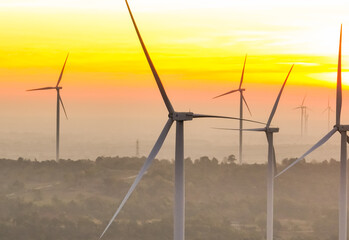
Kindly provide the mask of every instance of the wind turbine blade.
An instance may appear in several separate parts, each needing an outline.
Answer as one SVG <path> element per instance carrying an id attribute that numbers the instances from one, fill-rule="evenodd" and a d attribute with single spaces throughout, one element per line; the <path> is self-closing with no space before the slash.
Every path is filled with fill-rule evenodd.
<path id="1" fill-rule="evenodd" d="M 25 91 L 34 91 L 43 90 L 56 89 L 55 87 L 45 87 L 43 88 L 31 89 Z"/>
<path id="2" fill-rule="evenodd" d="M 154 146 L 145 162 L 137 176 L 126 195 L 119 206 L 117 210 L 111 219 L 103 232 L 99 238 L 100 239 L 102 238 L 119 213 L 133 192 L 147 170 L 158 153 L 161 148 L 166 137 L 173 123 L 173 119 L 169 119 L 163 129 L 161 133 Z"/>
<path id="3" fill-rule="evenodd" d="M 169 113 L 173 113 L 174 111 L 173 107 L 166 93 L 162 83 L 158 74 L 152 61 L 144 43 L 142 38 L 135 21 L 127 0 L 125 0 L 129 13 L 133 23 L 135 29 L 142 47 L 144 53 L 147 59 L 149 65 L 153 74 L 161 94 L 164 102 L 167 108 Z"/>
<path id="4" fill-rule="evenodd" d="M 243 131 L 251 131 L 262 132 L 267 130 L 264 128 L 256 128 L 252 129 L 241 129 Z M 227 130 L 240 131 L 240 129 L 225 128 L 214 128 L 212 129 Z"/>
<path id="5" fill-rule="evenodd" d="M 62 100 L 61 96 L 59 94 L 59 99 L 61 104 L 66 117 L 67 120 L 68 118 L 67 114 L 65 108 L 65 107 Z"/>
<path id="6" fill-rule="evenodd" d="M 297 159 L 292 163 L 275 176 L 276 178 L 285 172 L 297 163 L 303 159 L 312 152 L 329 140 L 332 136 L 337 130 L 337 128 L 334 128 L 319 141 L 312 147 L 300 157 Z"/>
<path id="7" fill-rule="evenodd" d="M 62 78 L 66 63 L 69 56 L 69 53 L 68 53 L 66 58 L 62 69 L 57 83 L 56 86 L 57 87 L 58 87 L 60 82 Z"/>
<path id="8" fill-rule="evenodd" d="M 225 93 L 217 96 L 212 99 L 215 99 L 226 95 L 239 91 L 239 89 L 238 89 L 234 90 L 233 90 Z"/>
<path id="9" fill-rule="evenodd" d="M 252 114 L 246 100 L 244 96 L 243 95 L 242 93 L 242 97 L 245 104 L 251 116 L 252 116 Z"/>
<path id="10" fill-rule="evenodd" d="M 246 54 L 243 67 L 241 78 L 239 88 L 240 90 L 243 82 L 243 81 L 245 69 L 246 62 L 247 56 L 247 54 Z"/>
<path id="11" fill-rule="evenodd" d="M 219 116 L 213 115 L 197 114 L 193 114 L 193 118 L 214 118 L 227 119 L 240 120 L 250 122 L 261 124 L 266 124 L 264 123 L 252 120 L 246 119 L 237 118 L 233 117 Z"/>
<path id="12" fill-rule="evenodd" d="M 341 71 L 341 53 L 342 35 L 342 26 L 341 24 L 340 35 L 339 50 L 338 59 L 337 78 L 337 94 L 336 101 L 337 99 L 336 106 L 336 125 L 339 125 L 340 123 L 341 112 L 342 102 L 342 90 Z"/>
<path id="13" fill-rule="evenodd" d="M 292 109 L 294 110 L 303 108 L 300 106 L 298 107 Z"/>
<path id="14" fill-rule="evenodd" d="M 294 66 L 294 64 L 293 64 L 283 84 L 281 88 L 277 98 L 275 102 L 271 113 L 268 120 L 266 127 L 268 128 L 270 125 L 276 111 L 278 104 L 280 100 L 280 98 L 286 83 L 289 76 Z"/>

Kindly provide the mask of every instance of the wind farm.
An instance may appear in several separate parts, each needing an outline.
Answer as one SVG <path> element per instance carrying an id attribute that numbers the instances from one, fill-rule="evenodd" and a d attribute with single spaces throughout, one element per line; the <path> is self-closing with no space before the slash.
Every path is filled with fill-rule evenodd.
<path id="1" fill-rule="evenodd" d="M 288 3 L 271 0 L 261 2 L 195 1 L 123 0 L 119 1 L 99 0 L 49 1 L 37 0 L 30 2 L 4 0 L 0 5 L 0 17 L 4 23 L 0 28 L 2 54 L 0 75 L 2 90 L 0 97 L 1 112 L 0 147 L 0 239 L 16 240 L 61 239 L 179 240 L 192 239 L 249 239 L 310 240 L 347 239 L 347 190 L 347 166 L 348 120 L 349 58 L 347 32 L 349 3 L 341 0 L 311 3 L 297 0 Z M 62 109 L 67 120 L 66 105 L 69 113 L 69 121 L 62 121 Z M 338 131 L 341 138 L 333 137 Z"/>

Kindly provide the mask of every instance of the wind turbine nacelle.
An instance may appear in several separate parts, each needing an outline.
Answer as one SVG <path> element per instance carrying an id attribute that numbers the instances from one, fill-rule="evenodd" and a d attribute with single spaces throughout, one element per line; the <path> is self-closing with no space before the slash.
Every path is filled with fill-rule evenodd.
<path id="1" fill-rule="evenodd" d="M 277 132 L 279 132 L 279 128 L 268 128 L 267 127 L 266 132 L 272 133 Z"/>
<path id="2" fill-rule="evenodd" d="M 174 112 L 169 114 L 169 118 L 171 118 L 175 121 L 189 121 L 193 119 L 193 113 L 191 112 Z"/>
<path id="3" fill-rule="evenodd" d="M 339 132 L 349 131 L 349 125 L 342 125 L 336 126 L 336 125 L 333 127 L 337 127 Z"/>
<path id="4" fill-rule="evenodd" d="M 55 88 L 57 89 L 55 90 L 59 90 L 63 88 L 60 86 Z"/>

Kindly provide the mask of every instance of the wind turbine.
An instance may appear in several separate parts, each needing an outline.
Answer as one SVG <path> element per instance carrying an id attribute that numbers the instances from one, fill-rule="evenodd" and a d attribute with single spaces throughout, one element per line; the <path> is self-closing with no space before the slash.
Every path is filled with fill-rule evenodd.
<path id="1" fill-rule="evenodd" d="M 61 105 L 64 111 L 66 118 L 68 119 L 67 115 L 62 99 L 60 95 L 60 91 L 62 88 L 63 87 L 59 86 L 60 83 L 62 78 L 66 63 L 69 56 L 69 53 L 68 53 L 66 58 L 62 69 L 56 85 L 55 87 L 46 87 L 42 88 L 32 89 L 26 90 L 29 91 L 49 90 L 55 89 L 57 93 L 57 103 L 56 122 L 56 161 L 60 160 L 59 159 L 59 155 L 60 139 L 60 105 Z"/>
<path id="2" fill-rule="evenodd" d="M 100 240 L 102 238 L 112 223 L 123 207 L 154 159 L 159 151 L 174 121 L 176 121 L 176 133 L 175 156 L 175 187 L 174 210 L 174 240 L 184 240 L 185 218 L 185 196 L 184 173 L 184 121 L 190 121 L 196 118 L 222 118 L 239 120 L 239 118 L 198 114 L 190 112 L 176 112 L 173 107 L 168 97 L 158 74 L 148 53 L 129 6 L 127 0 L 125 0 L 127 7 L 135 29 L 144 53 L 146 57 L 158 87 L 168 111 L 168 120 L 154 146 L 132 185 L 113 216 L 99 238 Z M 251 120 L 244 120 L 250 122 L 261 123 Z"/>
<path id="3" fill-rule="evenodd" d="M 274 185 L 274 178 L 276 170 L 276 163 L 274 146 L 273 141 L 273 133 L 279 132 L 279 128 L 274 128 L 270 127 L 271 123 L 276 111 L 279 102 L 284 88 L 288 78 L 292 70 L 294 65 L 292 65 L 291 69 L 290 69 L 286 78 L 280 90 L 276 100 L 273 107 L 267 123 L 265 128 L 242 129 L 242 131 L 265 132 L 267 138 L 268 144 L 268 161 L 267 184 L 267 236 L 266 240 L 273 240 L 273 207 Z M 241 130 L 239 129 L 219 128 L 225 130 Z"/>
<path id="4" fill-rule="evenodd" d="M 328 118 L 328 131 L 330 128 L 330 113 L 333 112 L 334 112 L 330 105 L 329 101 L 329 97 L 328 100 L 328 107 L 327 105 L 326 110 L 325 108 L 323 112 L 324 114 L 327 110 Z"/>
<path id="5" fill-rule="evenodd" d="M 307 120 L 308 118 L 307 109 L 310 109 L 304 104 L 305 102 L 306 97 L 305 95 L 302 101 L 301 105 L 300 105 L 297 107 L 293 109 L 300 109 L 301 111 L 301 136 L 303 136 L 307 129 Z"/>
<path id="6" fill-rule="evenodd" d="M 341 56 L 342 34 L 342 26 L 341 24 L 340 35 L 339 48 L 338 61 L 337 76 L 336 99 L 336 125 L 334 125 L 333 129 L 328 133 L 306 152 L 278 174 L 275 177 L 279 176 L 288 170 L 297 163 L 303 159 L 312 152 L 318 148 L 326 142 L 338 131 L 341 136 L 340 166 L 340 183 L 339 206 L 339 240 L 347 240 L 347 140 L 347 131 L 349 131 L 349 125 L 342 125 L 340 119 L 341 115 L 342 99 L 342 92 L 341 69 Z"/>
<path id="7" fill-rule="evenodd" d="M 235 92 L 239 92 L 240 94 L 240 116 L 239 116 L 241 120 L 239 122 L 239 163 L 242 164 L 242 136 L 243 120 L 242 122 L 243 114 L 243 102 L 244 102 L 250 114 L 251 115 L 252 115 L 249 107 L 246 100 L 243 95 L 243 93 L 246 89 L 242 87 L 243 80 L 244 76 L 246 62 L 247 56 L 246 54 L 245 58 L 242 73 L 240 81 L 239 88 L 225 93 L 217 96 L 212 99 L 214 99 L 230 94 Z"/>

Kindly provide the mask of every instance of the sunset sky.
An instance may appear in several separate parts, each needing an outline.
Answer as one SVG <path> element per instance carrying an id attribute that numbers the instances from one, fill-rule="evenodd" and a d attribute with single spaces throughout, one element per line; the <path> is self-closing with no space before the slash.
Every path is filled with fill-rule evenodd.
<path id="1" fill-rule="evenodd" d="M 1 95 L 0 144 L 7 147 L 1 148 L 0 156 L 41 158 L 54 158 L 55 112 L 55 91 L 25 92 L 26 89 L 55 85 L 66 55 L 70 53 L 62 83 L 62 95 L 69 117 L 68 121 L 62 119 L 62 158 L 92 157 L 99 155 L 133 155 L 136 138 L 143 142 L 142 154 L 147 154 L 166 120 L 167 113 L 141 48 L 123 0 L 39 0 L 35 1 L 1 0 L 0 5 L 0 75 Z M 281 85 L 291 65 L 296 64 L 290 77 L 273 123 L 280 128 L 280 134 L 286 143 L 288 136 L 293 136 L 292 141 L 298 142 L 299 122 L 299 112 L 292 110 L 307 96 L 306 102 L 310 108 L 309 117 L 309 135 L 316 139 L 327 131 L 327 115 L 322 113 L 329 98 L 331 106 L 335 107 L 335 85 L 340 24 L 343 24 L 343 123 L 349 123 L 349 104 L 349 1 L 337 0 L 330 1 L 312 0 L 279 1 L 275 0 L 260 1 L 254 0 L 237 1 L 130 0 L 129 3 L 147 47 L 175 109 L 181 111 L 238 116 L 238 96 L 234 95 L 215 100 L 211 97 L 238 87 L 244 58 L 248 53 L 245 77 L 243 86 L 247 89 L 245 95 L 253 114 L 244 116 L 261 121 L 266 121 Z M 200 123 L 188 123 L 186 130 L 188 141 L 188 155 L 198 155 L 189 147 L 204 141 L 214 146 L 215 142 L 223 141 L 227 146 L 237 144 L 237 133 L 216 132 L 211 126 L 236 127 L 237 123 L 204 120 Z M 173 149 L 173 129 L 166 148 Z M 220 155 L 213 151 L 202 153 L 211 156 Z M 170 152 L 159 156 L 170 157 Z M 265 144 L 265 139 L 261 136 L 261 144 Z M 39 149 L 42 144 L 49 149 Z"/>

